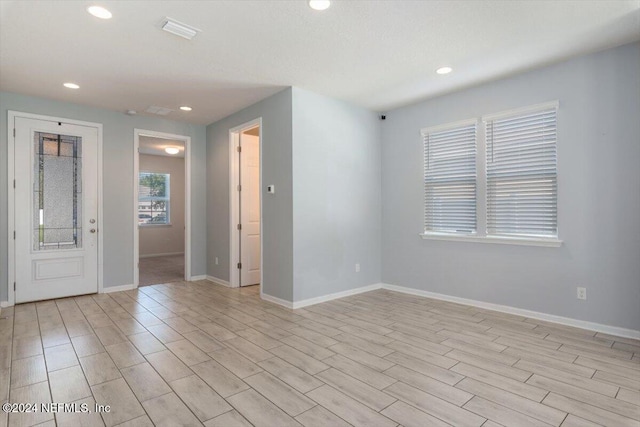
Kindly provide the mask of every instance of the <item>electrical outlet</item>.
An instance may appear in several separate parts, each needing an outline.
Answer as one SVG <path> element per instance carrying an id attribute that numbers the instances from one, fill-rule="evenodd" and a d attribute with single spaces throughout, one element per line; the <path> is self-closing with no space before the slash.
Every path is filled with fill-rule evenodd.
<path id="1" fill-rule="evenodd" d="M 218 257 L 215 257 L 215 265 L 219 265 L 219 261 Z"/>
<path id="2" fill-rule="evenodd" d="M 358 273 L 360 272 L 360 265 L 361 264 L 357 263 L 355 265 L 355 272 Z"/>
<path id="3" fill-rule="evenodd" d="M 582 287 L 577 287 L 577 298 L 581 300 L 586 300 L 587 298 L 586 292 L 586 288 Z"/>

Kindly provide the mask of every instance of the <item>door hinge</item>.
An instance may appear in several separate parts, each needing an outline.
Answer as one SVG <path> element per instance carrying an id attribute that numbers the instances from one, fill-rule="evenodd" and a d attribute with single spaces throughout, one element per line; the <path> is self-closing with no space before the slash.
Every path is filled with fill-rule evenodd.
<path id="1" fill-rule="evenodd" d="M 237 267 L 238 269 L 242 269 L 242 263 L 237 263 Z"/>
<path id="2" fill-rule="evenodd" d="M 242 189 L 241 185 L 237 185 L 237 191 L 241 191 L 241 187 Z"/>
<path id="3" fill-rule="evenodd" d="M 242 230 L 242 225 L 240 224 L 238 224 L 237 227 L 238 230 Z"/>
<path id="4" fill-rule="evenodd" d="M 13 135 L 14 139 L 16 135 L 16 130 L 17 129 L 13 128 Z"/>
<path id="5" fill-rule="evenodd" d="M 242 151 L 241 146 L 238 146 L 237 148 L 237 152 L 241 153 L 240 152 Z"/>
<path id="6" fill-rule="evenodd" d="M 13 238 L 15 241 L 16 237 L 16 233 L 14 230 L 13 234 Z"/>
<path id="7" fill-rule="evenodd" d="M 15 190 L 16 186 L 16 181 L 14 178 L 13 183 L 13 187 Z"/>
<path id="8" fill-rule="evenodd" d="M 13 289 L 15 293 L 16 290 L 16 283 L 14 280 Z"/>

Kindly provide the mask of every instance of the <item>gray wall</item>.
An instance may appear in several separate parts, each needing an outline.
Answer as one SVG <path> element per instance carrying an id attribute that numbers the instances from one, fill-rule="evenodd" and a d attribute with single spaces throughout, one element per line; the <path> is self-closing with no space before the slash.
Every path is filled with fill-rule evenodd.
<path id="1" fill-rule="evenodd" d="M 330 98 L 293 87 L 293 211 L 294 301 L 302 300 L 348 290 L 380 282 L 381 207 L 380 138 L 380 123 L 376 113 Z M 361 272 L 355 273 L 355 263 L 360 263 Z"/>
<path id="2" fill-rule="evenodd" d="M 289 88 L 207 127 L 207 228 L 208 253 L 207 274 L 224 281 L 229 281 L 230 265 L 229 247 L 230 243 L 229 216 L 229 130 L 230 129 L 262 116 L 262 143 L 263 257 L 264 273 L 263 293 L 286 300 L 291 301 L 293 296 L 293 259 L 292 154 L 292 92 Z M 276 193 L 267 195 L 265 189 L 270 184 L 276 185 Z M 217 256 L 220 264 L 214 264 Z"/>
<path id="3" fill-rule="evenodd" d="M 185 135 L 192 137 L 192 275 L 206 274 L 206 228 L 205 127 L 158 118 L 138 116 L 128 116 L 123 113 L 57 101 L 5 92 L 0 92 L 0 203 L 0 301 L 7 301 L 7 111 L 10 110 L 99 123 L 103 123 L 104 219 L 101 227 L 104 239 L 104 287 L 133 284 L 133 133 L 135 128 Z"/>
<path id="4" fill-rule="evenodd" d="M 382 276 L 383 282 L 444 294 L 501 304 L 621 327 L 640 330 L 640 45 L 636 43 L 582 57 L 389 112 L 382 128 L 382 221 L 383 227 Z M 419 132 L 421 128 L 558 99 L 560 103 L 558 122 L 559 193 L 558 198 L 559 235 L 565 244 L 559 248 L 550 248 L 423 240 L 418 236 L 423 226 L 422 148 Z M 584 302 L 576 299 L 576 286 L 586 286 L 588 299 Z"/>

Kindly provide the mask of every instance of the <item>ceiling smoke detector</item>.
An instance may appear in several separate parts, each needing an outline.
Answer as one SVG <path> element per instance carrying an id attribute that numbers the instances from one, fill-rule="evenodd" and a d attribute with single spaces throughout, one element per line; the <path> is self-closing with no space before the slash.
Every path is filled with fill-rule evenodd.
<path id="1" fill-rule="evenodd" d="M 190 40 L 194 38 L 201 30 L 198 29 L 185 24 L 168 17 L 164 19 L 161 27 L 163 30 L 173 34 L 184 38 Z"/>

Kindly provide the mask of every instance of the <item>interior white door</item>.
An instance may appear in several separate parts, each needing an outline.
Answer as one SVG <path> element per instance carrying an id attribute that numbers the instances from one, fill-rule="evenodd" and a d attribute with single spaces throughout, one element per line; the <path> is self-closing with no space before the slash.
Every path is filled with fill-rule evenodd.
<path id="1" fill-rule="evenodd" d="M 259 137 L 241 133 L 240 140 L 241 151 L 240 156 L 240 183 L 241 187 L 240 196 L 240 256 L 242 267 L 240 271 L 240 286 L 260 284 L 261 245 L 260 241 L 261 237 L 260 232 L 260 152 Z"/>
<path id="2" fill-rule="evenodd" d="M 93 293 L 98 290 L 98 197 L 98 128 L 27 118 L 15 117 L 15 244 L 16 290 L 15 299 L 17 303 Z"/>

